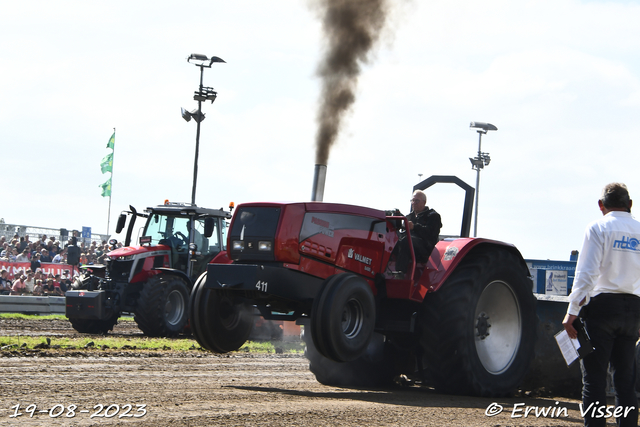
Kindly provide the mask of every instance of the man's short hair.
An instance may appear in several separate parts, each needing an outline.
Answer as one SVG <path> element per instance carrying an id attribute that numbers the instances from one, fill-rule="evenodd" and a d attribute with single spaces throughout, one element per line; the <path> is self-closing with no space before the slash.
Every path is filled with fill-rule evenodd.
<path id="1" fill-rule="evenodd" d="M 631 200 L 626 185 L 622 183 L 610 183 L 604 187 L 600 200 L 605 208 L 609 209 L 614 208 L 622 208 L 630 210 L 630 202 Z"/>
<path id="2" fill-rule="evenodd" d="M 423 199 L 426 203 L 427 198 L 425 193 L 421 190 L 416 190 L 413 192 L 413 196 L 419 195 L 419 198 Z"/>

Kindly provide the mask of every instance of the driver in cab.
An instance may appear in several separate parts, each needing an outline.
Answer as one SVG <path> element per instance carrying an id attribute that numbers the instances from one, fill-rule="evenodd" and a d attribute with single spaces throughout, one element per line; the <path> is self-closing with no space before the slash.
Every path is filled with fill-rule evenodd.
<path id="1" fill-rule="evenodd" d="M 440 216 L 435 210 L 431 209 L 426 205 L 427 201 L 426 194 L 420 190 L 415 190 L 410 201 L 412 208 L 411 213 L 406 216 L 407 220 L 407 227 L 410 231 L 412 244 L 415 252 L 416 261 L 421 263 L 427 261 L 439 239 L 439 235 L 442 225 Z M 406 273 L 411 261 L 411 255 L 406 236 L 398 242 L 398 255 L 396 261 L 396 271 Z"/>

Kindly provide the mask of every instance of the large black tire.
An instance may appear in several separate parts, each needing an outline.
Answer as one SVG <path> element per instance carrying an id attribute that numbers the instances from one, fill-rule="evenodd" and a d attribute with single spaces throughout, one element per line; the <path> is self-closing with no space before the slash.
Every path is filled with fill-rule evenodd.
<path id="1" fill-rule="evenodd" d="M 341 363 L 328 359 L 319 353 L 310 336 L 302 335 L 305 343 L 305 355 L 309 361 L 309 369 L 315 376 L 318 382 L 325 385 L 344 387 L 380 387 L 391 386 L 395 375 L 394 366 L 391 350 L 386 344 L 382 335 L 374 334 L 364 355 L 353 361 Z"/>
<path id="2" fill-rule="evenodd" d="M 348 362 L 356 360 L 364 354 L 368 347 L 373 334 L 376 316 L 374 296 L 371 289 L 365 280 L 352 273 L 342 273 L 326 279 L 318 295 L 314 300 L 311 313 L 310 331 L 313 341 L 320 354 L 327 358 L 336 362 Z"/>
<path id="3" fill-rule="evenodd" d="M 196 283 L 192 292 L 190 303 L 190 325 L 194 336 L 202 347 L 216 353 L 225 353 L 239 349 L 247 340 L 253 328 L 254 320 L 252 307 L 240 298 L 236 299 L 224 294 L 224 292 L 205 288 L 207 274 L 203 273 Z"/>
<path id="4" fill-rule="evenodd" d="M 199 291 L 201 295 L 202 290 L 206 281 L 207 276 L 207 272 L 203 272 L 196 281 L 193 287 L 190 298 L 189 307 L 189 327 L 193 336 L 200 344 L 204 348 L 210 350 L 209 348 L 204 345 L 201 337 L 200 326 L 200 322 L 195 320 L 196 316 L 195 314 L 197 310 L 195 303 L 196 296 Z M 199 318 L 199 312 L 198 315 Z"/>
<path id="5" fill-rule="evenodd" d="M 640 343 L 639 341 L 636 345 L 636 351 L 635 355 L 636 361 L 636 391 L 640 392 Z"/>
<path id="6" fill-rule="evenodd" d="M 188 317 L 189 290 L 184 280 L 176 276 L 160 274 L 152 277 L 145 283 L 139 297 L 134 319 L 144 334 L 150 337 L 175 337 L 184 330 Z"/>
<path id="7" fill-rule="evenodd" d="M 532 293 L 532 284 L 518 256 L 505 249 L 493 248 L 467 256 L 438 291 L 427 295 L 424 302 L 421 318 L 422 333 L 420 343 L 424 353 L 426 376 L 439 392 L 494 397 L 509 395 L 519 386 L 529 368 L 533 356 L 536 337 L 536 322 L 535 299 Z"/>
<path id="8" fill-rule="evenodd" d="M 108 319 L 103 320 L 89 319 L 82 319 L 70 318 L 69 320 L 72 326 L 76 331 L 81 333 L 98 334 L 106 335 L 109 331 L 113 330 L 113 328 L 117 323 L 119 315 L 115 315 Z"/>

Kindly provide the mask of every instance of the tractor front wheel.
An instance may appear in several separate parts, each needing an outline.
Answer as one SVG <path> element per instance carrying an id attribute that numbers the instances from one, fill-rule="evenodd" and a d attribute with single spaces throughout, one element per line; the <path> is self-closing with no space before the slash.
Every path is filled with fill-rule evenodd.
<path id="1" fill-rule="evenodd" d="M 364 354 L 370 342 L 374 330 L 376 314 L 374 297 L 371 289 L 365 280 L 354 274 L 348 273 L 344 273 L 328 277 L 319 294 L 314 300 L 311 312 L 311 322 L 310 326 L 312 339 L 319 353 L 327 358 L 336 362 L 345 362 L 354 361 Z"/>
<path id="2" fill-rule="evenodd" d="M 254 318 L 252 311 L 252 307 L 240 298 L 236 298 L 226 295 L 221 291 L 205 288 L 207 273 L 203 273 L 195 284 L 191 297 L 190 324 L 195 338 L 202 347 L 217 353 L 225 353 L 239 349 L 247 340 L 253 328 Z"/>
<path id="3" fill-rule="evenodd" d="M 515 390 L 526 374 L 533 356 L 536 336 L 536 322 L 535 299 L 532 293 L 532 283 L 518 256 L 505 249 L 495 248 L 468 255 L 438 291 L 428 294 L 424 301 L 421 319 L 421 345 L 425 358 L 426 377 L 433 383 L 439 392 L 493 397 L 507 395 Z"/>
<path id="4" fill-rule="evenodd" d="M 189 294 L 187 286 L 183 280 L 176 276 L 156 275 L 147 281 L 144 285 L 139 297 L 134 319 L 145 335 L 153 337 L 175 337 L 184 330 L 188 317 L 188 308 Z"/>

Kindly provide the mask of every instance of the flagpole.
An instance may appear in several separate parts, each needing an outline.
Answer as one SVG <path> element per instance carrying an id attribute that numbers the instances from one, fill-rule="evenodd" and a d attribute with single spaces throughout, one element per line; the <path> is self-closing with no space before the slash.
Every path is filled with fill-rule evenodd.
<path id="1" fill-rule="evenodd" d="M 107 230 L 107 236 L 109 236 L 110 218 L 112 191 L 113 183 L 112 179 L 113 175 L 113 159 L 112 161 L 112 165 L 111 169 L 110 182 L 111 183 L 110 187 L 111 187 L 109 195 L 108 217 Z M 112 148 L 112 160 L 115 154 L 115 142 Z M 116 129 L 114 126 L 114 134 L 113 132 L 114 138 L 114 142 L 115 140 L 115 135 Z"/>

